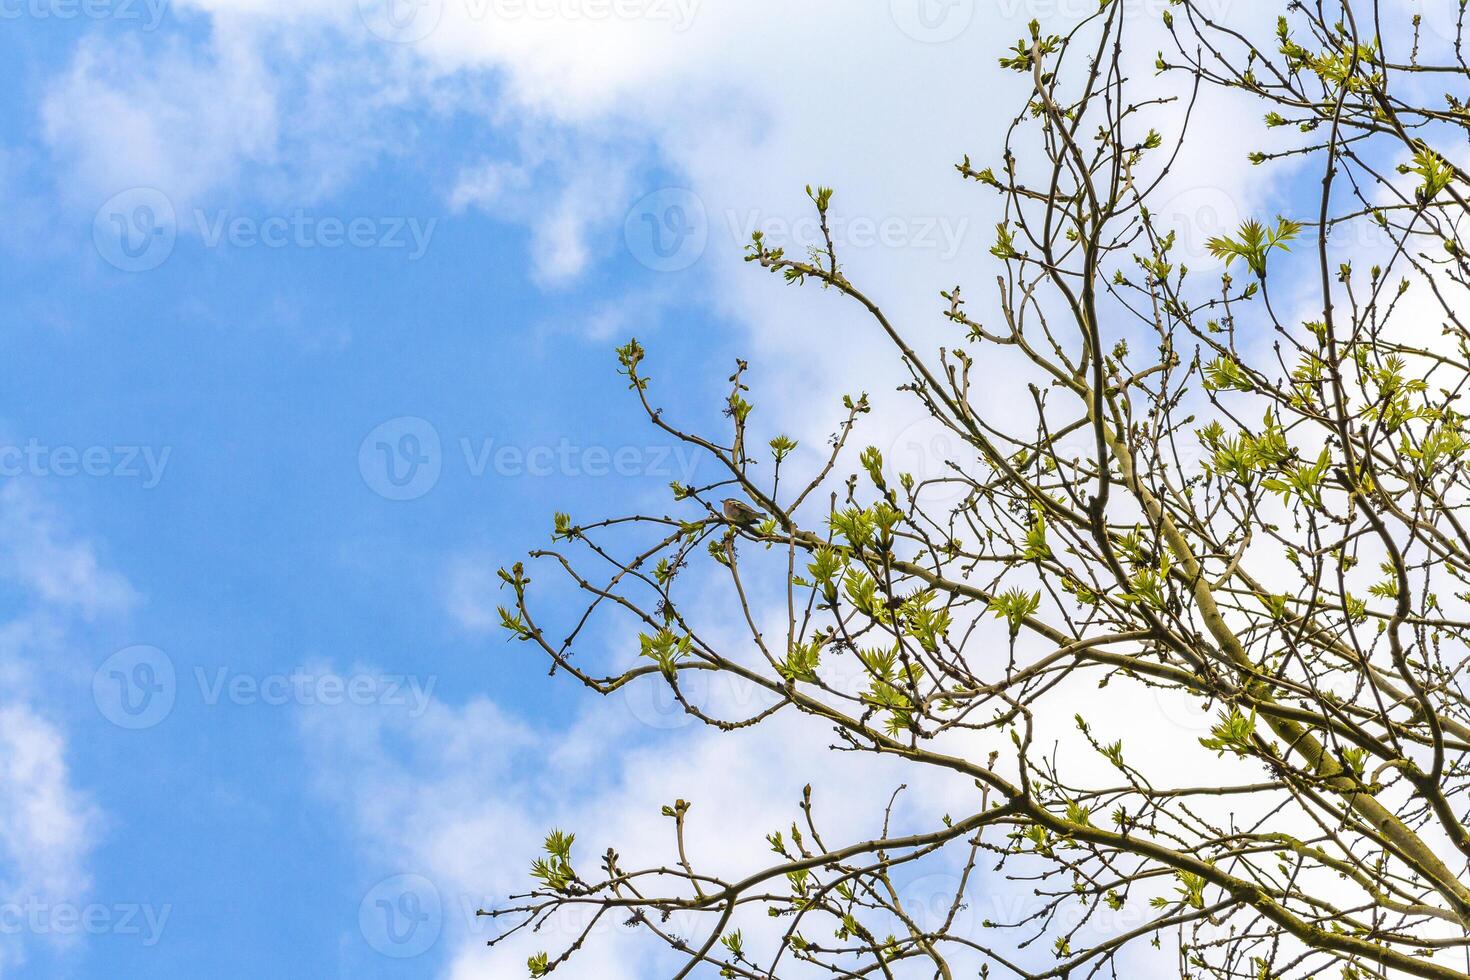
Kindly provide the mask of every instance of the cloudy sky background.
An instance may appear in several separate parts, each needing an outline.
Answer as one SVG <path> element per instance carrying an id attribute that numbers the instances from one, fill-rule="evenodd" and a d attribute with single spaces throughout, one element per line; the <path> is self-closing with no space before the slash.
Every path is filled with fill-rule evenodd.
<path id="1" fill-rule="evenodd" d="M 885 798 L 902 777 L 824 753 L 822 735 L 785 722 L 729 740 L 697 732 L 650 693 L 594 703 L 494 630 L 495 568 L 546 542 L 553 508 L 581 515 L 661 504 L 668 481 L 699 479 L 698 462 L 647 427 L 613 370 L 612 346 L 635 334 L 648 348 L 659 401 L 692 427 L 713 427 L 733 357 L 747 357 L 762 419 L 815 447 L 834 426 L 842 392 L 870 390 L 879 405 L 866 436 L 902 468 L 923 471 L 933 438 L 892 389 L 894 376 L 873 326 L 820 290 L 793 290 L 739 260 L 752 228 L 799 252 L 811 241 L 806 183 L 832 184 L 847 270 L 924 344 L 943 337 L 937 290 L 966 282 L 977 307 L 988 297 L 996 197 L 954 175 L 960 157 L 991 163 L 1023 91 L 994 62 L 1036 16 L 1057 30 L 1088 4 L 1057 0 L 907 0 L 787 4 L 630 0 L 626 3 L 324 0 L 11 0 L 0 3 L 0 280 L 6 297 L 0 383 L 0 821 L 0 977 L 518 976 L 537 941 L 486 951 L 487 926 L 464 913 L 519 888 L 539 837 L 554 823 L 637 854 L 664 803 L 683 796 L 708 816 L 696 846 L 732 868 L 764 850 L 762 834 L 787 822 L 812 770 L 835 799 Z M 1193 247 L 1251 214 L 1289 210 L 1294 177 L 1245 164 L 1256 109 L 1211 97 L 1160 208 Z M 639 945 L 612 929 L 566 975 L 605 978 L 663 975 Z M 1156 4 L 1131 4 L 1138 85 L 1151 86 Z M 917 813 L 965 805 L 952 786 L 909 779 Z M 833 836 L 873 834 L 879 807 L 837 806 Z M 596 636 L 590 656 L 627 657 L 626 637 Z M 1167 731 L 1191 732 L 1201 719 L 1159 712 Z M 980 397 L 990 412 L 1008 410 L 1000 382 Z M 807 763 L 794 772 L 772 771 L 776 752 Z"/>

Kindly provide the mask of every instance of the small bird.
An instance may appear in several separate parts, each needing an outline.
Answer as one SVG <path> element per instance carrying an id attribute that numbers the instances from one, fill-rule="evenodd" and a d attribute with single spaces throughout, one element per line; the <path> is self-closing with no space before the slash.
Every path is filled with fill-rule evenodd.
<path id="1" fill-rule="evenodd" d="M 726 520 L 735 525 L 744 526 L 752 525 L 763 519 L 764 515 L 744 502 L 734 498 L 727 498 L 722 503 L 722 512 Z"/>

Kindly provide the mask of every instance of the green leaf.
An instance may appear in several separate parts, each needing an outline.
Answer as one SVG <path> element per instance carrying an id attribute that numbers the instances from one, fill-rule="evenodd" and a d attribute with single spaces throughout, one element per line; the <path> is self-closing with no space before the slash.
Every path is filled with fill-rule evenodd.
<path id="1" fill-rule="evenodd" d="M 692 639 L 688 636 L 679 636 L 666 627 L 653 634 L 640 634 L 640 656 L 654 661 L 666 677 L 672 678 L 677 671 L 678 664 L 689 656 L 692 648 Z"/>
<path id="2" fill-rule="evenodd" d="M 997 618 L 1005 619 L 1009 625 L 1012 638 L 1016 637 L 1025 620 L 1039 608 L 1041 597 L 1041 592 L 1028 593 L 1018 588 L 1012 588 L 1005 593 L 992 599 L 989 607 Z"/>
<path id="3" fill-rule="evenodd" d="M 1266 277 L 1267 255 L 1274 249 L 1290 251 L 1286 243 L 1297 237 L 1303 227 L 1300 223 L 1279 216 L 1275 230 L 1269 229 L 1255 219 L 1249 219 L 1241 226 L 1236 239 L 1229 236 L 1217 236 L 1207 242 L 1206 247 L 1215 258 L 1224 258 L 1227 269 L 1236 258 L 1242 258 L 1257 276 L 1262 279 Z"/>

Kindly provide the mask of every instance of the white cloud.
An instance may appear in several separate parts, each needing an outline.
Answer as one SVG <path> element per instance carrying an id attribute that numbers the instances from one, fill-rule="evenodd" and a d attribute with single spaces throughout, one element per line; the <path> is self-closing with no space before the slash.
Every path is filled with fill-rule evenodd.
<path id="1" fill-rule="evenodd" d="M 1023 32 L 1036 4 L 981 5 L 957 39 L 941 45 L 916 40 L 889 13 L 904 3 L 858 5 L 831 0 L 784 6 L 774 29 L 769 5 L 726 3 L 674 8 L 667 18 L 595 20 L 582 16 L 477 16 L 479 0 L 429 2 L 440 26 L 416 45 L 374 45 L 350 1 L 186 0 L 184 7 L 211 15 L 211 39 L 204 53 L 179 49 L 147 63 L 85 45 L 46 106 L 47 137 L 80 184 L 115 184 L 111 153 L 128 181 L 161 183 L 185 197 L 228 186 L 252 165 L 301 186 L 297 159 L 341 172 L 385 149 L 374 130 L 375 114 L 407 104 L 429 113 L 461 108 L 510 136 L 513 154 L 463 161 L 439 192 L 449 207 L 527 226 L 536 276 L 548 286 L 569 283 L 623 246 L 623 214 L 631 202 L 664 183 L 691 189 L 705 212 L 709 242 L 695 272 L 666 280 L 749 328 L 757 402 L 809 445 L 822 443 L 837 390 L 884 391 L 894 376 L 886 342 L 856 307 L 820 290 L 793 290 L 739 261 L 749 225 L 791 228 L 811 215 L 806 183 L 835 185 L 834 217 L 897 231 L 878 242 L 849 241 L 844 266 L 926 350 L 947 334 L 937 290 L 966 282 L 978 307 L 992 299 L 987 251 L 997 203 L 992 192 L 960 180 L 951 167 L 967 152 L 982 166 L 997 157 L 1007 121 L 1025 100 L 1025 79 L 998 73 L 993 56 Z M 827 753 L 819 726 L 779 722 L 733 736 L 698 733 L 624 750 L 646 709 L 624 700 L 625 713 L 593 715 L 568 734 L 527 729 L 485 702 L 435 710 L 413 725 L 365 712 L 308 715 L 302 722 L 326 790 L 352 813 L 365 847 L 383 874 L 412 870 L 434 880 L 447 904 L 456 979 L 518 974 L 531 941 L 486 953 L 463 900 L 490 903 L 525 886 L 524 864 L 552 823 L 579 831 L 584 856 L 615 842 L 632 860 L 665 830 L 657 809 L 677 796 L 696 800 L 700 849 L 726 868 L 757 859 L 763 832 L 790 822 L 801 781 L 818 772 L 837 800 L 835 834 L 873 833 L 872 786 L 845 796 L 843 788 L 872 781 L 872 760 Z M 1255 110 L 1206 92 L 1178 178 L 1160 195 L 1186 221 L 1231 223 L 1260 207 L 1272 188 L 1242 160 Z M 493 572 L 466 562 L 451 569 L 449 612 L 467 630 L 493 626 Z M 572 976 L 650 976 L 644 952 L 614 930 Z M 922 447 L 929 434 L 911 429 L 921 414 L 887 393 L 862 442 Z M 332 78 L 332 64 L 276 56 L 303 48 L 364 68 L 371 85 L 292 89 L 297 72 Z M 981 406 L 1004 420 L 1018 404 L 999 377 Z M 285 124 L 287 104 L 319 122 L 336 109 L 336 126 Z M 1154 50 L 1140 22 L 1134 47 L 1143 79 Z M 619 330 L 628 314 L 613 303 L 592 331 Z M 937 782 L 912 791 L 929 804 L 954 790 Z M 495 99 L 484 97 L 478 79 L 494 79 Z"/>
<path id="2" fill-rule="evenodd" d="M 26 704 L 12 703 L 0 708 L 0 904 L 8 906 L 7 920 L 15 923 L 17 913 L 29 924 L 36 914 L 63 907 L 80 908 L 85 904 L 91 881 L 85 865 L 98 829 L 98 813 L 89 800 L 72 786 L 65 760 L 66 739 L 53 725 Z M 26 943 L 13 934 L 0 949 L 0 975 L 7 975 L 27 958 Z M 47 935 L 43 937 L 65 939 L 65 935 Z"/>
<path id="3" fill-rule="evenodd" d="M 79 621 L 125 614 L 138 598 L 125 578 L 106 568 L 91 543 L 72 534 L 56 509 L 29 483 L 10 481 L 0 492 L 0 580 L 19 589 L 24 598 L 15 617 L 0 624 L 0 682 L 6 694 L 0 705 L 0 902 L 24 910 L 84 906 L 91 886 L 87 860 L 100 832 L 101 813 L 69 775 L 67 739 L 41 694 L 40 673 L 43 667 L 49 676 L 72 674 L 77 665 L 61 660 L 73 651 Z M 0 974 L 25 959 L 27 942 L 12 936 L 0 954 Z"/>
<path id="4" fill-rule="evenodd" d="M 573 920 L 558 920 L 537 934 L 488 950 L 484 945 L 498 924 L 472 916 L 475 909 L 504 907 L 508 896 L 528 888 L 527 869 L 545 833 L 554 827 L 577 834 L 576 854 L 591 875 L 605 849 L 615 847 L 628 867 L 663 863 L 671 858 L 669 824 L 659 808 L 680 798 L 692 801 L 688 839 L 691 857 L 703 870 L 730 875 L 751 870 L 770 855 L 763 835 L 802 819 L 798 805 L 804 782 L 813 782 L 817 820 L 831 840 L 869 840 L 881 830 L 884 804 L 901 781 L 910 783 L 916 801 L 929 783 L 924 817 L 935 823 L 943 795 L 958 793 L 944 776 L 915 774 L 871 758 L 828 752 L 818 726 L 786 719 L 729 736 L 692 728 L 681 732 L 677 741 L 651 736 L 619 696 L 600 703 L 569 731 L 532 730 L 483 700 L 456 709 L 439 704 L 418 722 L 380 712 L 302 712 L 302 730 L 325 793 L 346 807 L 368 859 L 363 888 L 388 875 L 415 873 L 432 881 L 443 904 L 447 976 L 462 980 L 517 975 L 529 953 L 570 941 L 580 926 Z M 564 972 L 575 978 L 655 975 L 659 959 L 651 943 L 610 920 Z M 766 927 L 755 921 L 744 926 L 747 937 Z M 691 933 L 705 920 L 679 923 Z M 914 817 L 901 805 L 899 823 Z"/>
<path id="5" fill-rule="evenodd" d="M 462 556 L 451 561 L 446 574 L 445 602 L 447 610 L 453 619 L 462 629 L 472 632 L 486 632 L 499 624 L 499 617 L 496 610 L 501 584 L 490 561 Z"/>
<path id="6" fill-rule="evenodd" d="M 663 865 L 673 858 L 670 824 L 659 809 L 679 798 L 691 801 L 688 841 L 692 860 L 703 871 L 741 877 L 772 860 L 763 835 L 803 821 L 799 807 L 803 784 L 813 784 L 814 814 L 829 847 L 871 839 L 879 833 L 888 796 L 902 783 L 908 786 L 895 811 L 894 832 L 937 829 L 942 815 L 974 813 L 979 797 L 971 782 L 953 775 L 832 749 L 828 726 L 790 712 L 760 726 L 732 733 L 715 733 L 677 711 L 652 711 L 649 689 L 662 687 L 655 677 L 607 699 L 588 699 L 585 711 L 570 728 L 555 731 L 516 720 L 483 698 L 457 708 L 439 702 L 419 720 L 377 709 L 301 711 L 301 735 L 323 793 L 345 811 L 363 857 L 360 886 L 366 892 L 384 878 L 411 873 L 432 882 L 442 906 L 442 936 L 434 954 L 448 961 L 443 975 L 454 980 L 483 980 L 518 975 L 527 956 L 543 949 L 559 952 L 586 923 L 575 916 L 554 920 L 539 931 L 487 950 L 485 942 L 507 923 L 474 916 L 475 910 L 501 908 L 530 885 L 527 869 L 545 833 L 554 828 L 577 834 L 575 857 L 589 875 L 606 848 L 615 847 L 625 868 Z M 1112 773 L 1072 725 L 1072 712 L 1085 710 L 1100 741 L 1123 737 L 1128 759 L 1162 783 L 1184 783 L 1206 765 L 1221 783 L 1258 779 L 1253 768 L 1218 759 L 1195 741 L 1208 732 L 1211 717 L 1189 699 L 1159 696 L 1119 677 L 1105 698 L 1088 678 L 1058 688 L 1038 711 L 1037 727 L 1055 737 L 1058 769 L 1076 784 L 1106 784 Z M 611 921 L 597 927 L 585 950 L 559 972 L 578 979 L 667 975 L 669 961 L 655 943 Z M 1031 881 L 978 872 L 968 884 L 962 929 L 979 929 L 980 920 L 1013 921 L 1036 910 Z M 932 908 L 959 885 L 952 853 L 896 877 L 908 907 Z M 1123 913 L 1098 912 L 1082 937 L 1138 927 L 1146 920 L 1146 895 L 1140 893 Z M 701 690 L 696 702 L 733 719 L 756 708 L 749 692 Z M 1170 976 L 1170 956 L 1141 946 L 1122 961 L 1130 977 Z M 993 744 L 955 738 L 938 749 L 982 759 L 992 747 L 1010 752 L 1002 735 Z M 760 916 L 736 922 L 754 949 L 770 925 Z M 683 936 L 700 936 L 709 922 L 690 916 L 672 924 Z M 1052 965 L 1049 947 L 1019 955 Z M 1062 908 L 1059 921 L 1074 924 L 1082 906 Z M 1008 873 L 1026 874 L 1024 858 L 1016 860 Z M 985 938 L 1003 945 L 1008 937 L 997 930 Z"/>
<path id="7" fill-rule="evenodd" d="M 97 819 L 91 804 L 72 786 L 65 760 L 67 742 L 59 730 L 28 706 L 13 704 L 0 708 L 0 849 L 5 855 L 5 867 L 16 873 L 3 875 L 10 895 L 56 896 L 77 902 L 90 885 L 84 866 Z"/>
<path id="8" fill-rule="evenodd" d="M 644 191 L 650 162 L 704 199 L 712 243 L 704 261 L 716 298 L 755 325 L 794 306 L 784 292 L 751 287 L 757 275 L 738 261 L 744 242 L 729 234 L 730 217 L 751 212 L 789 222 L 811 214 L 801 187 L 813 181 L 838 187 L 838 211 L 860 219 L 920 223 L 931 217 L 966 218 L 967 238 L 945 262 L 907 236 L 899 246 L 848 250 L 849 268 L 863 278 L 882 275 L 883 298 L 907 318 L 934 322 L 934 293 L 984 255 L 994 195 L 959 180 L 950 167 L 965 153 L 994 158 L 1009 113 L 1023 101 L 1025 79 L 1001 77 L 992 59 L 1008 38 L 1022 34 L 1036 4 L 980 5 L 958 39 L 939 46 L 914 40 L 884 4 L 856 7 L 831 0 L 782 10 L 779 31 L 760 5 L 653 0 L 614 6 L 631 14 L 598 18 L 589 6 L 553 0 L 433 0 L 394 8 L 437 19 L 437 28 L 412 46 L 380 42 L 365 28 L 355 0 L 300 4 L 271 0 L 183 0 L 181 12 L 209 15 L 209 40 L 199 51 L 177 44 L 158 51 L 84 43 L 43 107 L 47 138 L 90 201 L 129 184 L 153 184 L 183 199 L 232 185 L 251 164 L 307 194 L 325 192 L 360 163 L 392 148 L 381 135 L 389 110 L 403 105 L 479 118 L 516 143 L 516 159 L 464 163 L 459 177 L 440 193 L 455 208 L 473 205 L 530 228 L 537 276 L 550 285 L 565 283 L 620 246 L 622 213 Z M 1261 186 L 1241 173 L 1239 135 L 1247 119 L 1207 93 L 1192 154 L 1179 168 L 1248 206 Z M 764 331 L 756 339 L 786 354 L 814 354 L 818 331 Z M 1154 49 L 1140 17 L 1138 55 Z M 863 336 L 852 350 L 858 359 L 876 346 Z M 829 305 L 821 320 L 842 322 Z"/>
<path id="9" fill-rule="evenodd" d="M 0 492 L 0 575 L 21 585 L 42 603 L 90 618 L 98 615 L 123 613 L 137 601 L 135 592 L 123 577 L 103 567 L 92 544 L 68 535 L 53 507 L 26 485 L 12 480 Z"/>
<path id="10" fill-rule="evenodd" d="M 157 187 L 182 207 L 205 191 L 228 183 L 246 163 L 269 160 L 277 138 L 276 83 L 266 70 L 252 33 L 234 33 L 222 24 L 209 48 L 199 52 L 181 42 L 166 43 L 161 51 L 132 38 L 105 43 L 93 37 L 80 42 L 68 71 L 55 81 L 40 107 L 44 137 L 68 169 L 62 190 L 73 201 L 93 207 L 120 190 L 136 186 Z"/>

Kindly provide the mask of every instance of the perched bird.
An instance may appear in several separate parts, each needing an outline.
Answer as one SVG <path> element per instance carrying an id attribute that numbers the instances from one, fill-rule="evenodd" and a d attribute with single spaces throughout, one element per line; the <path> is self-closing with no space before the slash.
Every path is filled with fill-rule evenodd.
<path id="1" fill-rule="evenodd" d="M 744 526 L 752 525 L 763 519 L 764 515 L 744 502 L 734 498 L 727 498 L 722 503 L 722 512 L 726 520 L 735 525 Z"/>

